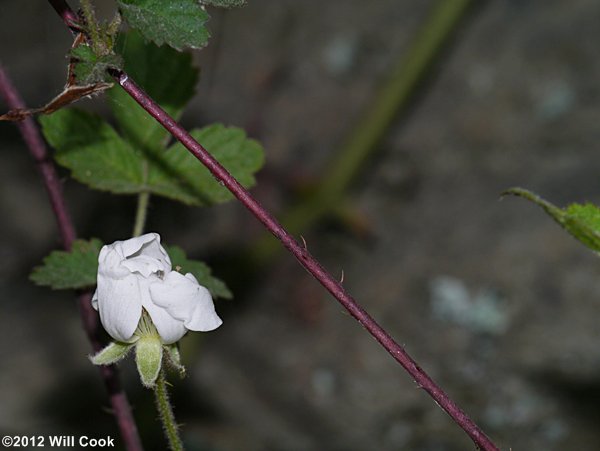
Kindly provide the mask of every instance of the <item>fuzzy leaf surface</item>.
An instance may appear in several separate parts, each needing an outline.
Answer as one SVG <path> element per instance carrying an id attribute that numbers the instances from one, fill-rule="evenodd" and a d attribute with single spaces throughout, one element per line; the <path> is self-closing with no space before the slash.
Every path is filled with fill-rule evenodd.
<path id="1" fill-rule="evenodd" d="M 246 0 L 201 0 L 201 3 L 210 6 L 218 7 L 223 8 L 234 8 L 243 6 L 246 4 Z"/>
<path id="2" fill-rule="evenodd" d="M 112 342 L 96 354 L 90 358 L 91 362 L 95 365 L 108 365 L 113 364 L 123 359 L 127 355 L 134 345 L 134 344 L 123 343 L 117 342 Z"/>
<path id="3" fill-rule="evenodd" d="M 78 240 L 74 241 L 71 252 L 61 251 L 54 251 L 47 256 L 43 261 L 43 265 L 35 268 L 31 273 L 30 278 L 34 283 L 44 286 L 48 286 L 54 289 L 78 289 L 90 287 L 96 285 L 96 279 L 98 264 L 98 256 L 103 243 L 97 239 L 91 239 L 90 241 Z"/>
<path id="4" fill-rule="evenodd" d="M 98 116 L 84 111 L 72 109 L 64 109 L 56 112 L 51 115 L 40 118 L 43 134 L 52 147 L 56 149 L 55 159 L 59 164 L 70 169 L 75 179 L 94 188 L 115 193 L 137 193 L 145 189 L 142 158 L 128 143 L 119 136 L 113 128 Z"/>
<path id="5" fill-rule="evenodd" d="M 156 155 L 155 159 L 158 164 L 153 164 L 149 173 L 148 184 L 154 193 L 180 201 L 187 204 L 200 206 L 224 202 L 233 199 L 233 195 L 224 187 L 220 185 L 205 167 L 179 143 Z M 221 124 L 214 124 L 204 128 L 192 130 L 191 135 L 200 143 L 245 187 L 249 187 L 255 184 L 254 173 L 260 169 L 264 162 L 264 152 L 262 147 L 257 141 L 247 138 L 245 132 L 241 129 L 233 127 L 226 127 Z"/>
<path id="6" fill-rule="evenodd" d="M 119 56 L 114 54 L 100 55 L 96 55 L 88 45 L 80 45 L 70 50 L 70 56 L 76 60 L 74 71 L 76 82 L 80 85 L 85 85 L 103 82 L 112 82 L 111 77 L 106 73 L 107 69 L 121 69 L 123 62 Z"/>
<path id="7" fill-rule="evenodd" d="M 211 274 L 211 270 L 204 262 L 188 259 L 185 253 L 180 247 L 174 246 L 164 246 L 171 259 L 173 269 L 180 267 L 181 274 L 192 273 L 199 283 L 207 288 L 213 297 L 219 297 L 228 299 L 232 299 L 232 294 L 225 283 Z"/>
<path id="8" fill-rule="evenodd" d="M 151 148 L 135 150 L 128 142 L 120 137 L 112 127 L 96 115 L 75 109 L 60 111 L 40 119 L 44 136 L 56 150 L 55 158 L 59 164 L 70 169 L 74 178 L 93 188 L 123 194 L 134 194 L 145 191 L 191 205 L 200 206 L 224 202 L 234 198 L 227 189 L 219 184 L 204 166 L 179 143 L 166 150 Z M 259 143 L 246 137 L 245 132 L 238 128 L 215 124 L 191 133 L 244 186 L 249 187 L 255 183 L 254 174 L 263 164 L 263 149 Z"/>
<path id="9" fill-rule="evenodd" d="M 140 33 L 133 30 L 126 34 L 120 35 L 115 48 L 125 61 L 125 71 L 168 113 L 177 120 L 180 116 L 187 102 L 193 97 L 198 77 L 198 71 L 192 64 L 192 59 L 189 53 L 178 52 L 166 46 L 158 47 L 150 42 L 146 42 Z M 122 134 L 134 147 L 162 149 L 169 136 L 167 131 L 132 99 L 120 86 L 116 86 L 108 92 L 111 109 L 117 121 Z"/>
<path id="10" fill-rule="evenodd" d="M 507 191 L 505 194 L 510 194 L 522 197 L 533 202 L 539 206 L 571 235 L 586 246 L 596 252 L 600 252 L 600 208 L 590 203 L 582 204 L 573 203 L 563 210 L 531 192 L 521 188 L 514 188 Z"/>
<path id="11" fill-rule="evenodd" d="M 164 43 L 178 50 L 185 48 L 201 48 L 206 45 L 210 36 L 206 26 L 209 16 L 197 0 L 117 0 L 118 5 L 123 17 L 131 27 L 138 30 L 145 38 L 154 42 L 159 46 Z"/>
<path id="12" fill-rule="evenodd" d="M 163 349 L 160 337 L 156 336 L 150 336 L 148 337 L 142 337 L 135 343 L 136 361 L 137 368 L 143 385 L 148 388 L 153 388 L 160 372 L 163 353 Z"/>

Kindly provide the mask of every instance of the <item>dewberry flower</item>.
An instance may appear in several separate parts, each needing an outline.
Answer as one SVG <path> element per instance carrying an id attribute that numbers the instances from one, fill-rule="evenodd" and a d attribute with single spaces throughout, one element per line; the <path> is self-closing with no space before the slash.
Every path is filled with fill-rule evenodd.
<path id="1" fill-rule="evenodd" d="M 216 313 L 211 295 L 207 289 L 198 283 L 194 276 L 190 273 L 184 275 L 172 270 L 170 258 L 160 243 L 160 236 L 156 233 L 149 233 L 144 235 L 104 246 L 100 251 L 97 281 L 97 289 L 92 299 L 92 306 L 99 311 L 101 323 L 109 334 L 119 343 L 133 343 L 139 340 L 148 327 L 139 327 L 144 310 L 149 317 L 163 344 L 167 345 L 177 342 L 189 331 L 211 331 L 223 324 Z"/>

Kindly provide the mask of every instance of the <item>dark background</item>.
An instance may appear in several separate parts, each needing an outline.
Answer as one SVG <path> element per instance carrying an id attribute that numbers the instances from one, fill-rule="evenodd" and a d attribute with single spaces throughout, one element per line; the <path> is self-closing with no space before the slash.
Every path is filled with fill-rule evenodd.
<path id="1" fill-rule="evenodd" d="M 592 0 L 478 1 L 420 89 L 410 110 L 396 120 L 342 202 L 347 215 L 332 214 L 302 233 L 310 250 L 335 274 L 344 273 L 344 285 L 504 450 L 597 450 L 600 446 L 600 283 L 597 257 L 564 233 L 536 207 L 516 198 L 497 201 L 502 190 L 517 185 L 532 189 L 557 204 L 600 200 L 598 141 L 600 137 L 599 2 Z M 176 414 L 189 450 L 473 450 L 473 444 L 380 347 L 285 253 L 264 265 L 251 265 L 242 252 L 262 234 L 257 222 L 237 203 L 196 210 L 153 198 L 147 229 L 160 232 L 166 242 L 183 246 L 192 257 L 207 260 L 234 291 L 235 300 L 216 302 L 225 325 L 213 333 L 188 336 L 181 345 L 189 376 L 184 382 L 173 380 Z M 213 41 L 196 58 L 203 72 L 197 95 L 182 121 L 187 128 L 217 121 L 244 127 L 265 145 L 267 162 L 252 192 L 278 216 L 283 215 L 306 187 L 319 181 L 331 156 L 358 123 L 391 68 L 405 54 L 435 1 L 251 0 L 246 8 L 224 13 L 211 10 Z M 40 179 L 14 126 L 0 122 L 0 237 L 0 430 L 1 434 L 118 436 L 98 374 L 86 358 L 90 348 L 80 327 L 74 295 L 35 287 L 26 279 L 30 269 L 59 244 L 58 233 Z M 0 59 L 30 106 L 42 105 L 62 88 L 70 36 L 50 6 L 43 0 L 0 0 Z M 97 236 L 108 242 L 129 236 L 133 219 L 135 199 L 90 191 L 62 175 L 73 216 L 81 237 Z M 123 364 L 123 376 L 147 450 L 165 448 L 150 393 L 140 387 L 130 362 Z M 78 106 L 105 111 L 101 98 Z M 109 12 L 113 2 L 98 2 Z"/>

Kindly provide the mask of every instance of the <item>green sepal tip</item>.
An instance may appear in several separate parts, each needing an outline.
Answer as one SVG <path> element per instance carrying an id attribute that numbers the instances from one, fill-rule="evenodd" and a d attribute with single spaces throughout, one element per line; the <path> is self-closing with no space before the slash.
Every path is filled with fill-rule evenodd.
<path id="1" fill-rule="evenodd" d="M 135 345 L 130 343 L 112 342 L 93 356 L 90 356 L 90 361 L 95 365 L 108 365 L 113 364 L 123 359 Z"/>

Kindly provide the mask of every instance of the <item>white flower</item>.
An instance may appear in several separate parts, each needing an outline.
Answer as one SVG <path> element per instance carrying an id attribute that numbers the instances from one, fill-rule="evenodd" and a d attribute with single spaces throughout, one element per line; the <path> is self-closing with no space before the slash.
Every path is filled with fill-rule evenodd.
<path id="1" fill-rule="evenodd" d="M 170 344 L 179 340 L 188 330 L 197 331 L 211 331 L 223 324 L 216 313 L 211 295 L 205 287 L 201 286 L 191 273 L 184 275 L 172 270 L 170 258 L 160 243 L 160 236 L 153 232 L 124 241 L 117 241 L 102 248 L 99 257 L 99 266 L 97 278 L 97 289 L 92 299 L 92 306 L 99 311 L 102 324 L 109 334 L 117 341 L 127 343 L 135 342 L 139 337 L 135 333 L 141 318 L 143 309 L 148 313 L 164 344 Z"/>

